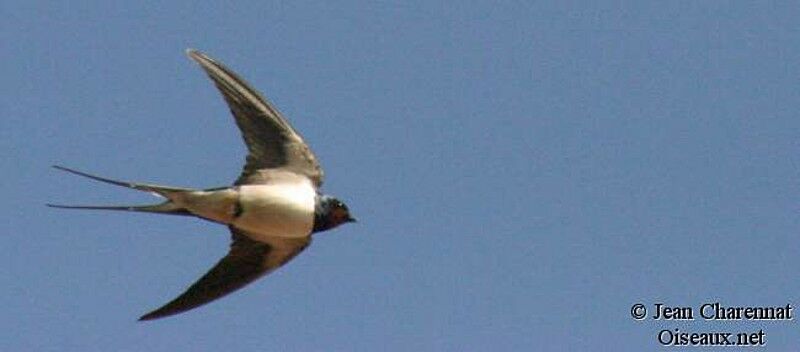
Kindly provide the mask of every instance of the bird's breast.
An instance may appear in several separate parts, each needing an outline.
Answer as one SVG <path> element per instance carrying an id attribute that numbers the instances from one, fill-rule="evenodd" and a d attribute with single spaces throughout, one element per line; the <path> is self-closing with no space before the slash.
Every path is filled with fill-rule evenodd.
<path id="1" fill-rule="evenodd" d="M 244 185 L 239 187 L 239 203 L 241 214 L 233 221 L 233 225 L 254 235 L 260 235 L 268 237 L 304 237 L 310 234 L 313 226 L 316 192 L 310 182 L 296 182 L 265 185 Z"/>

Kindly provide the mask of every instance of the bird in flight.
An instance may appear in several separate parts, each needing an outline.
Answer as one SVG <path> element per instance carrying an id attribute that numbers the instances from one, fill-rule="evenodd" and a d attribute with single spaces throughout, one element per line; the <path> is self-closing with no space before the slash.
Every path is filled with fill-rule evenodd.
<path id="1" fill-rule="evenodd" d="M 54 168 L 98 181 L 154 194 L 165 199 L 162 203 L 150 205 L 118 206 L 47 205 L 54 208 L 113 210 L 191 216 L 226 225 L 232 234 L 232 241 L 227 255 L 182 294 L 161 307 L 142 316 L 139 320 L 153 320 L 188 311 L 222 297 L 244 286 L 282 266 L 310 245 L 312 233 L 329 230 L 348 222 L 355 222 L 346 205 L 334 197 L 322 194 L 320 188 L 323 181 L 323 172 L 310 148 L 276 108 L 230 69 L 201 52 L 189 48 L 188 56 L 200 65 L 217 87 L 229 107 L 249 152 L 242 173 L 232 186 L 206 189 L 182 188 L 112 180 L 60 166 Z"/>

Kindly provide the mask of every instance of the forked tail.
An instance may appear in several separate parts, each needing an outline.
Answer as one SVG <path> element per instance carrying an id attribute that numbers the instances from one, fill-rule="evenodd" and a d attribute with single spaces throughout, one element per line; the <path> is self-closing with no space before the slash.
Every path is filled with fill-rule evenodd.
<path id="1" fill-rule="evenodd" d="M 147 205 L 102 206 L 90 205 L 71 205 L 47 204 L 47 206 L 56 208 L 71 209 L 106 210 L 129 211 L 143 212 L 180 215 L 193 215 L 184 208 L 174 204 L 170 199 L 173 194 L 193 191 L 193 189 L 163 186 L 148 184 L 127 182 L 109 179 L 89 174 L 64 167 L 55 165 L 54 168 L 77 175 L 89 178 L 101 182 L 136 190 L 148 192 L 167 199 L 165 202 L 159 204 Z"/>

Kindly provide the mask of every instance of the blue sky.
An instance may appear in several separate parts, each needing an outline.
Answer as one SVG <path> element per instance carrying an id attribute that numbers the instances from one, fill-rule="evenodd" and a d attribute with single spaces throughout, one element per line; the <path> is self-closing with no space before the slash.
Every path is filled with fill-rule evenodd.
<path id="1" fill-rule="evenodd" d="M 336 2 L 241 2 L 233 4 L 14 1 L 4 4 L 0 36 L 2 184 L 0 255 L 3 259 L 0 350 L 80 351 L 271 350 L 301 351 L 640 350 L 660 348 L 656 336 L 660 330 L 750 332 L 764 329 L 767 350 L 794 349 L 800 336 L 796 322 L 634 321 L 629 312 L 634 303 L 697 307 L 709 301 L 734 306 L 800 306 L 797 270 L 800 265 L 800 169 L 799 10 L 794 4 L 729 2 L 504 2 Z M 141 324 L 136 317 L 174 298 L 226 253 L 229 235 L 225 227 L 189 218 L 47 209 L 46 202 L 115 204 L 153 202 L 149 196 L 84 180 L 49 168 L 56 163 L 114 178 L 198 188 L 227 185 L 237 177 L 244 157 L 244 146 L 221 97 L 199 67 L 183 54 L 193 46 L 226 63 L 271 99 L 310 143 L 326 171 L 325 191 L 344 199 L 361 222 L 317 235 L 312 246 L 284 268 L 228 297 L 176 317 Z"/>

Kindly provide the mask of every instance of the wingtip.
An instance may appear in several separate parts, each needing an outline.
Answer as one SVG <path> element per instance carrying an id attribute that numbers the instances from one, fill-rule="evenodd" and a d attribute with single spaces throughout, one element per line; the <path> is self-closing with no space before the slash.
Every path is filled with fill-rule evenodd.
<path id="1" fill-rule="evenodd" d="M 164 311 L 164 310 L 160 308 L 153 311 L 147 313 L 139 317 L 138 320 L 139 322 L 156 320 L 159 319 L 171 316 L 176 314 L 180 312 L 174 312 Z"/>
<path id="2" fill-rule="evenodd" d="M 203 61 L 210 60 L 210 58 L 202 52 L 196 49 L 191 48 L 187 48 L 189 49 L 186 49 L 186 54 L 193 60 L 199 63 L 202 63 Z"/>
<path id="3" fill-rule="evenodd" d="M 166 315 L 159 311 L 159 309 L 156 309 L 140 316 L 137 321 L 141 322 L 155 320 L 170 315 L 168 314 Z"/>

